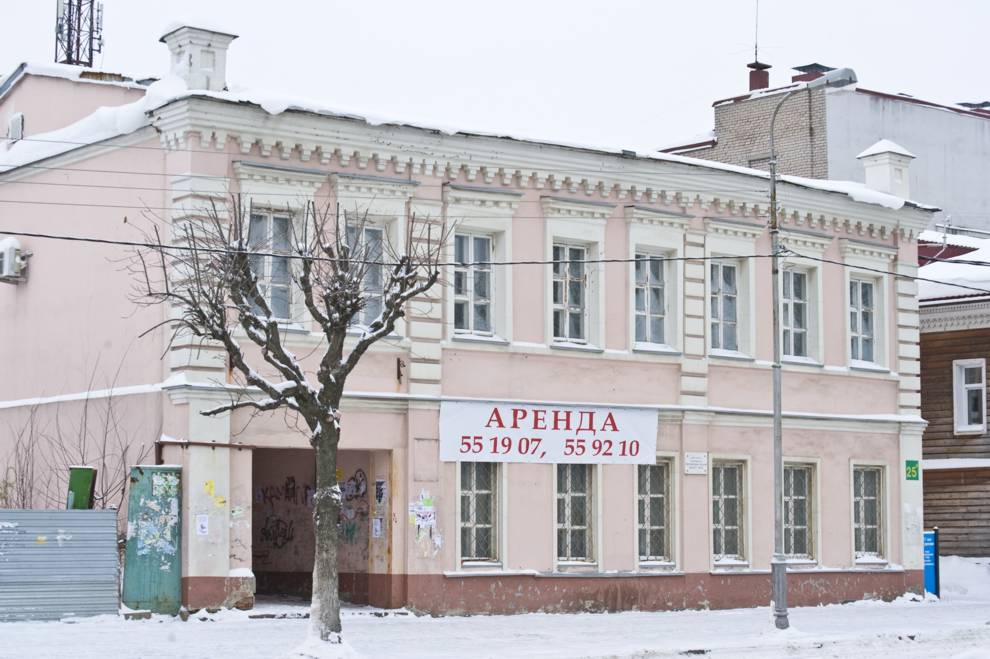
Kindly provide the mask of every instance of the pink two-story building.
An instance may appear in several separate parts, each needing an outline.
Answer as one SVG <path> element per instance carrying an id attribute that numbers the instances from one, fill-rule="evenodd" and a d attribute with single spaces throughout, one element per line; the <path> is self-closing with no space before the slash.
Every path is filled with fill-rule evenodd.
<path id="1" fill-rule="evenodd" d="M 763 172 L 675 156 L 563 145 L 375 121 L 304 102 L 226 91 L 225 62 L 232 35 L 182 25 L 162 36 L 171 54 L 172 76 L 154 83 L 70 68 L 24 66 L 0 83 L 0 122 L 13 132 L 0 154 L 0 231 L 135 241 L 155 222 L 165 230 L 233 191 L 250 200 L 252 225 L 270 230 L 272 250 L 310 200 L 368 213 L 367 239 L 400 238 L 411 216 L 442 218 L 454 227 L 444 285 L 411 303 L 396 335 L 374 346 L 349 381 L 342 408 L 342 592 L 355 601 L 442 613 L 730 607 L 768 603 L 772 541 L 770 251 L 767 227 L 768 178 Z M 167 347 L 166 328 L 138 335 L 166 319 L 164 308 L 134 306 L 124 246 L 18 236 L 0 237 L 15 263 L 0 292 L 0 429 L 78 418 L 84 405 L 112 401 L 119 429 L 135 447 L 153 447 L 158 462 L 182 465 L 182 586 L 187 606 L 249 605 L 255 593 L 304 593 L 311 579 L 313 546 L 310 500 L 315 465 L 307 440 L 284 415 L 205 417 L 198 412 L 245 393 L 230 384 L 223 353 L 188 341 Z M 788 178 L 778 185 L 787 257 L 783 277 L 785 528 L 792 605 L 894 595 L 922 588 L 922 491 L 916 476 L 924 424 L 919 415 L 918 314 L 915 282 L 917 236 L 933 210 L 862 185 Z M 283 313 L 288 347 L 315 364 L 322 340 L 290 286 L 271 285 L 272 306 Z M 15 433 L 0 431 L 0 461 L 12 449 Z"/>

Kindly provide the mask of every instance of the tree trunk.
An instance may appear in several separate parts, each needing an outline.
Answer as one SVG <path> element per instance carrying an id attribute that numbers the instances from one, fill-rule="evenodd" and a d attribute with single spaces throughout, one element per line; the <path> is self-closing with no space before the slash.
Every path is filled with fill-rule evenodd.
<path id="1" fill-rule="evenodd" d="M 341 643 L 340 601 L 338 583 L 338 527 L 341 504 L 341 494 L 336 480 L 337 448 L 340 431 L 332 425 L 324 429 L 315 447 L 316 467 L 316 492 L 314 496 L 315 552 L 311 614 L 311 634 L 324 642 Z"/>

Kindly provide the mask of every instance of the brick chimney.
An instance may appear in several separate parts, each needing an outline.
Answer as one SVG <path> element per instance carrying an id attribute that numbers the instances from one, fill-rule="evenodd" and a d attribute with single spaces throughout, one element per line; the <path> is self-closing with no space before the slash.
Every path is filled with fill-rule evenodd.
<path id="1" fill-rule="evenodd" d="M 772 65 L 762 63 L 757 60 L 746 65 L 750 69 L 749 76 L 749 90 L 752 91 L 761 89 L 765 89 L 769 87 L 769 70 Z"/>
<path id="2" fill-rule="evenodd" d="M 864 168 L 866 186 L 875 190 L 904 198 L 910 198 L 909 175 L 908 177 L 910 162 L 916 157 L 911 152 L 890 140 L 882 139 L 857 155 Z"/>
<path id="3" fill-rule="evenodd" d="M 830 71 L 835 69 L 818 63 L 813 63 L 792 68 L 800 73 L 792 76 L 792 82 L 807 82 L 821 77 Z"/>
<path id="4" fill-rule="evenodd" d="M 199 89 L 213 91 L 221 91 L 226 89 L 226 59 L 228 46 L 238 36 L 212 29 L 200 28 L 185 24 L 176 24 L 169 27 L 159 40 L 168 46 L 171 54 L 171 74 L 183 79 L 189 89 Z"/>

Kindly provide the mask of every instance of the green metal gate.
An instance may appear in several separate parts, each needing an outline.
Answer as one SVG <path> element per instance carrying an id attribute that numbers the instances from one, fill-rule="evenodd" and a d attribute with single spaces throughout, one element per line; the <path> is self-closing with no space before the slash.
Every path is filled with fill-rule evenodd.
<path id="1" fill-rule="evenodd" d="M 131 469 L 127 537 L 122 601 L 127 607 L 161 613 L 177 613 L 181 605 L 181 536 L 180 509 L 181 503 L 180 466 L 138 466 Z"/>

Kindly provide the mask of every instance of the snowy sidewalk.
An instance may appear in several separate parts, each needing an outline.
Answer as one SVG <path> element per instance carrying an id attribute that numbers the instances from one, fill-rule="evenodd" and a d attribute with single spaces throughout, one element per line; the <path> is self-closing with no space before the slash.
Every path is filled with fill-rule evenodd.
<path id="1" fill-rule="evenodd" d="M 900 657 L 990 657 L 990 571 L 986 560 L 943 559 L 943 572 L 946 576 L 943 601 L 914 601 L 906 596 L 893 603 L 871 602 L 791 609 L 792 629 L 782 633 L 773 629 L 768 607 L 722 611 L 634 612 L 611 614 L 543 614 L 433 618 L 367 608 L 347 608 L 343 616 L 345 638 L 358 651 L 369 657 L 665 657 L 669 656 L 798 657 L 872 657 L 884 654 Z M 71 622 L 0 624 L 0 657 L 158 658 L 267 659 L 283 655 L 304 640 L 309 620 L 301 619 L 305 607 L 265 604 L 250 612 L 226 611 L 212 615 L 200 614 L 185 622 L 167 616 L 133 622 L 113 617 L 82 619 Z M 257 614 L 289 617 L 250 618 Z"/>

